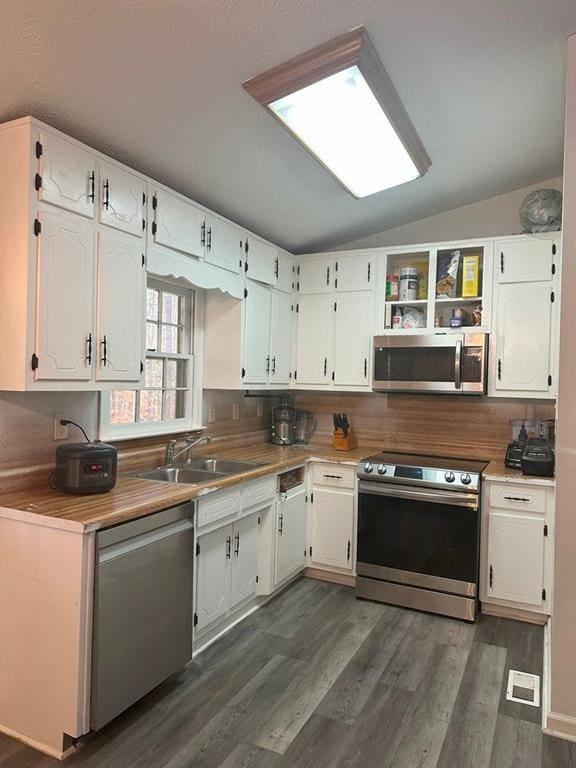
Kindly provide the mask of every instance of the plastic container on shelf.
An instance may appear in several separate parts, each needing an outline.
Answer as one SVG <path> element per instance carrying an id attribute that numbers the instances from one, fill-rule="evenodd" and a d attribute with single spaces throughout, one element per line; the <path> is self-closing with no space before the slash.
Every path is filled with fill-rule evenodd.
<path id="1" fill-rule="evenodd" d="M 419 271 L 417 267 L 410 266 L 412 267 L 403 267 L 400 271 L 400 282 L 399 297 L 401 301 L 413 301 L 418 299 Z"/>

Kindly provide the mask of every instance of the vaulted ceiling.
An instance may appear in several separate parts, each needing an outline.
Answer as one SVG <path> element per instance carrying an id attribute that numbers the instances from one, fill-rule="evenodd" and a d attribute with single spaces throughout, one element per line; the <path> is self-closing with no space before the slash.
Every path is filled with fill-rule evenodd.
<path id="1" fill-rule="evenodd" d="M 576 1 L 565 0 L 0 0 L 0 121 L 31 114 L 150 175 L 295 252 L 324 248 L 559 175 L 561 171 L 566 37 L 576 31 Z M 364 23 L 434 164 L 424 178 L 361 200 L 352 199 L 241 87 L 241 82 L 334 36 Z"/>

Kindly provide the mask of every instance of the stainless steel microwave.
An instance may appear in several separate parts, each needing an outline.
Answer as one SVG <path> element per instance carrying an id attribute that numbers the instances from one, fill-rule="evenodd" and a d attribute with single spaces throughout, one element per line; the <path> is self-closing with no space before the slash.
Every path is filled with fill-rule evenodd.
<path id="1" fill-rule="evenodd" d="M 486 393 L 488 345 L 488 335 L 480 333 L 387 336 L 374 336 L 372 390 L 390 392 L 415 392 L 481 395 Z"/>

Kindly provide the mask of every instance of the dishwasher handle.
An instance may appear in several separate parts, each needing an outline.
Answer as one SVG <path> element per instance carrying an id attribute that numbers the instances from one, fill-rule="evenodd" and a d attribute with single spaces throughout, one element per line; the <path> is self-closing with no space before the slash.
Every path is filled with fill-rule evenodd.
<path id="1" fill-rule="evenodd" d="M 193 523 L 191 519 L 186 518 L 175 522 L 143 533 L 132 538 L 128 539 L 106 546 L 100 548 L 98 554 L 98 564 L 100 565 L 148 546 L 164 539 L 184 532 L 194 528 Z"/>

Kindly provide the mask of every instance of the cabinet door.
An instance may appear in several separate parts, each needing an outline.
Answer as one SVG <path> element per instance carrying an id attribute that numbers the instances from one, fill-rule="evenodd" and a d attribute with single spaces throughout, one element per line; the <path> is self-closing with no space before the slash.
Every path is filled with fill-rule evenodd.
<path id="1" fill-rule="evenodd" d="M 487 593 L 489 597 L 525 604 L 529 606 L 541 606 L 543 602 L 542 596 L 544 572 L 544 547 L 545 539 L 543 533 L 544 522 L 543 518 L 495 512 L 490 511 L 488 518 L 488 582 Z"/>
<path id="2" fill-rule="evenodd" d="M 40 133 L 39 142 L 42 148 L 39 160 L 39 174 L 41 178 L 41 184 L 38 194 L 40 200 L 90 218 L 94 218 L 96 185 L 96 158 L 65 139 L 46 133 Z"/>
<path id="3" fill-rule="evenodd" d="M 372 294 L 363 294 L 345 294 L 337 296 L 335 319 L 334 369 L 335 376 L 334 380 L 336 385 L 369 385 L 369 367 L 372 342 L 372 307 L 373 299 Z"/>
<path id="4" fill-rule="evenodd" d="M 270 368 L 270 382 L 276 384 L 290 384 L 292 325 L 292 300 L 291 295 L 272 289 L 271 294 L 271 330 L 270 353 L 271 357 Z"/>
<path id="5" fill-rule="evenodd" d="M 283 291 L 287 293 L 292 293 L 294 279 L 294 275 L 293 271 L 294 267 L 293 258 L 288 254 L 278 252 L 277 259 L 277 280 L 275 286 L 276 289 Z"/>
<path id="6" fill-rule="evenodd" d="M 541 240 L 536 237 L 532 240 L 520 241 L 499 241 L 495 243 L 496 271 L 498 283 L 536 282 L 550 280 L 552 276 L 553 252 L 555 250 L 554 243 L 549 240 Z"/>
<path id="7" fill-rule="evenodd" d="M 314 488 L 313 503 L 310 507 L 312 519 L 311 531 L 312 541 L 312 561 L 321 565 L 352 570 L 352 554 L 354 503 L 354 494 Z"/>
<path id="8" fill-rule="evenodd" d="M 245 257 L 247 264 L 246 274 L 250 279 L 255 280 L 271 285 L 276 284 L 276 262 L 277 250 L 271 245 L 252 236 L 246 238 L 248 250 Z"/>
<path id="9" fill-rule="evenodd" d="M 334 267 L 335 271 L 334 286 L 338 291 L 355 291 L 368 290 L 372 287 L 374 280 L 374 272 L 375 260 L 374 256 L 358 255 L 337 257 Z"/>
<path id="10" fill-rule="evenodd" d="M 233 607 L 248 598 L 256 594 L 257 590 L 259 536 L 258 515 L 253 514 L 236 522 L 234 526 L 231 595 L 231 606 Z"/>
<path id="11" fill-rule="evenodd" d="M 335 314 L 334 309 L 334 302 L 331 295 L 316 295 L 298 297 L 297 326 L 296 368 L 296 384 L 327 384 L 331 382 L 332 364 L 333 331 Z"/>
<path id="12" fill-rule="evenodd" d="M 287 578 L 303 569 L 305 565 L 307 512 L 306 491 L 303 489 L 277 503 L 277 513 L 275 575 L 275 584 L 279 584 Z"/>
<path id="13" fill-rule="evenodd" d="M 493 374 L 494 387 L 495 391 L 516 391 L 547 394 L 549 390 L 548 377 L 551 373 L 550 353 L 551 303 L 551 283 L 526 283 L 498 285 L 497 296 L 497 311 L 495 355 Z"/>
<path id="14" fill-rule="evenodd" d="M 191 255 L 199 257 L 204 256 L 205 234 L 205 213 L 191 203 L 163 190 L 156 190 L 153 197 L 154 217 L 153 235 L 155 243 Z"/>
<path id="15" fill-rule="evenodd" d="M 241 230 L 218 218 L 207 216 L 206 221 L 206 232 L 205 261 L 234 273 L 240 273 L 243 253 L 242 248 L 242 241 L 243 235 Z"/>
<path id="16" fill-rule="evenodd" d="M 309 294 L 328 293 L 332 291 L 334 275 L 334 265 L 332 257 L 323 259 L 313 259 L 300 262 L 297 268 L 297 286 L 299 294 Z"/>
<path id="17" fill-rule="evenodd" d="M 54 211 L 40 215 L 42 229 L 37 241 L 37 307 L 36 328 L 38 365 L 34 377 L 39 380 L 60 380 L 89 381 L 92 377 L 92 363 L 96 353 L 94 333 L 95 234 L 91 223 L 81 218 L 64 213 Z"/>
<path id="18" fill-rule="evenodd" d="M 248 281 L 247 295 L 244 301 L 245 319 L 244 342 L 244 383 L 256 383 L 267 384 L 270 366 L 270 322 L 271 302 L 270 289 L 266 286 L 261 285 L 252 281 Z"/>
<path id="19" fill-rule="evenodd" d="M 197 630 L 201 630 L 225 614 L 230 607 L 230 591 L 233 525 L 227 525 L 212 532 L 198 537 L 199 553 L 197 557 L 196 598 Z"/>
<path id="20" fill-rule="evenodd" d="M 100 223 L 107 225 L 139 237 L 143 236 L 144 204 L 146 186 L 143 180 L 128 172 L 102 162 L 100 166 Z"/>
<path id="21" fill-rule="evenodd" d="M 141 377 L 140 371 L 144 341 L 144 313 L 145 269 L 143 261 L 142 242 L 124 233 L 108 231 L 99 233 L 99 241 L 97 265 L 97 292 L 96 379 L 103 381 L 126 381 L 139 382 Z"/>

